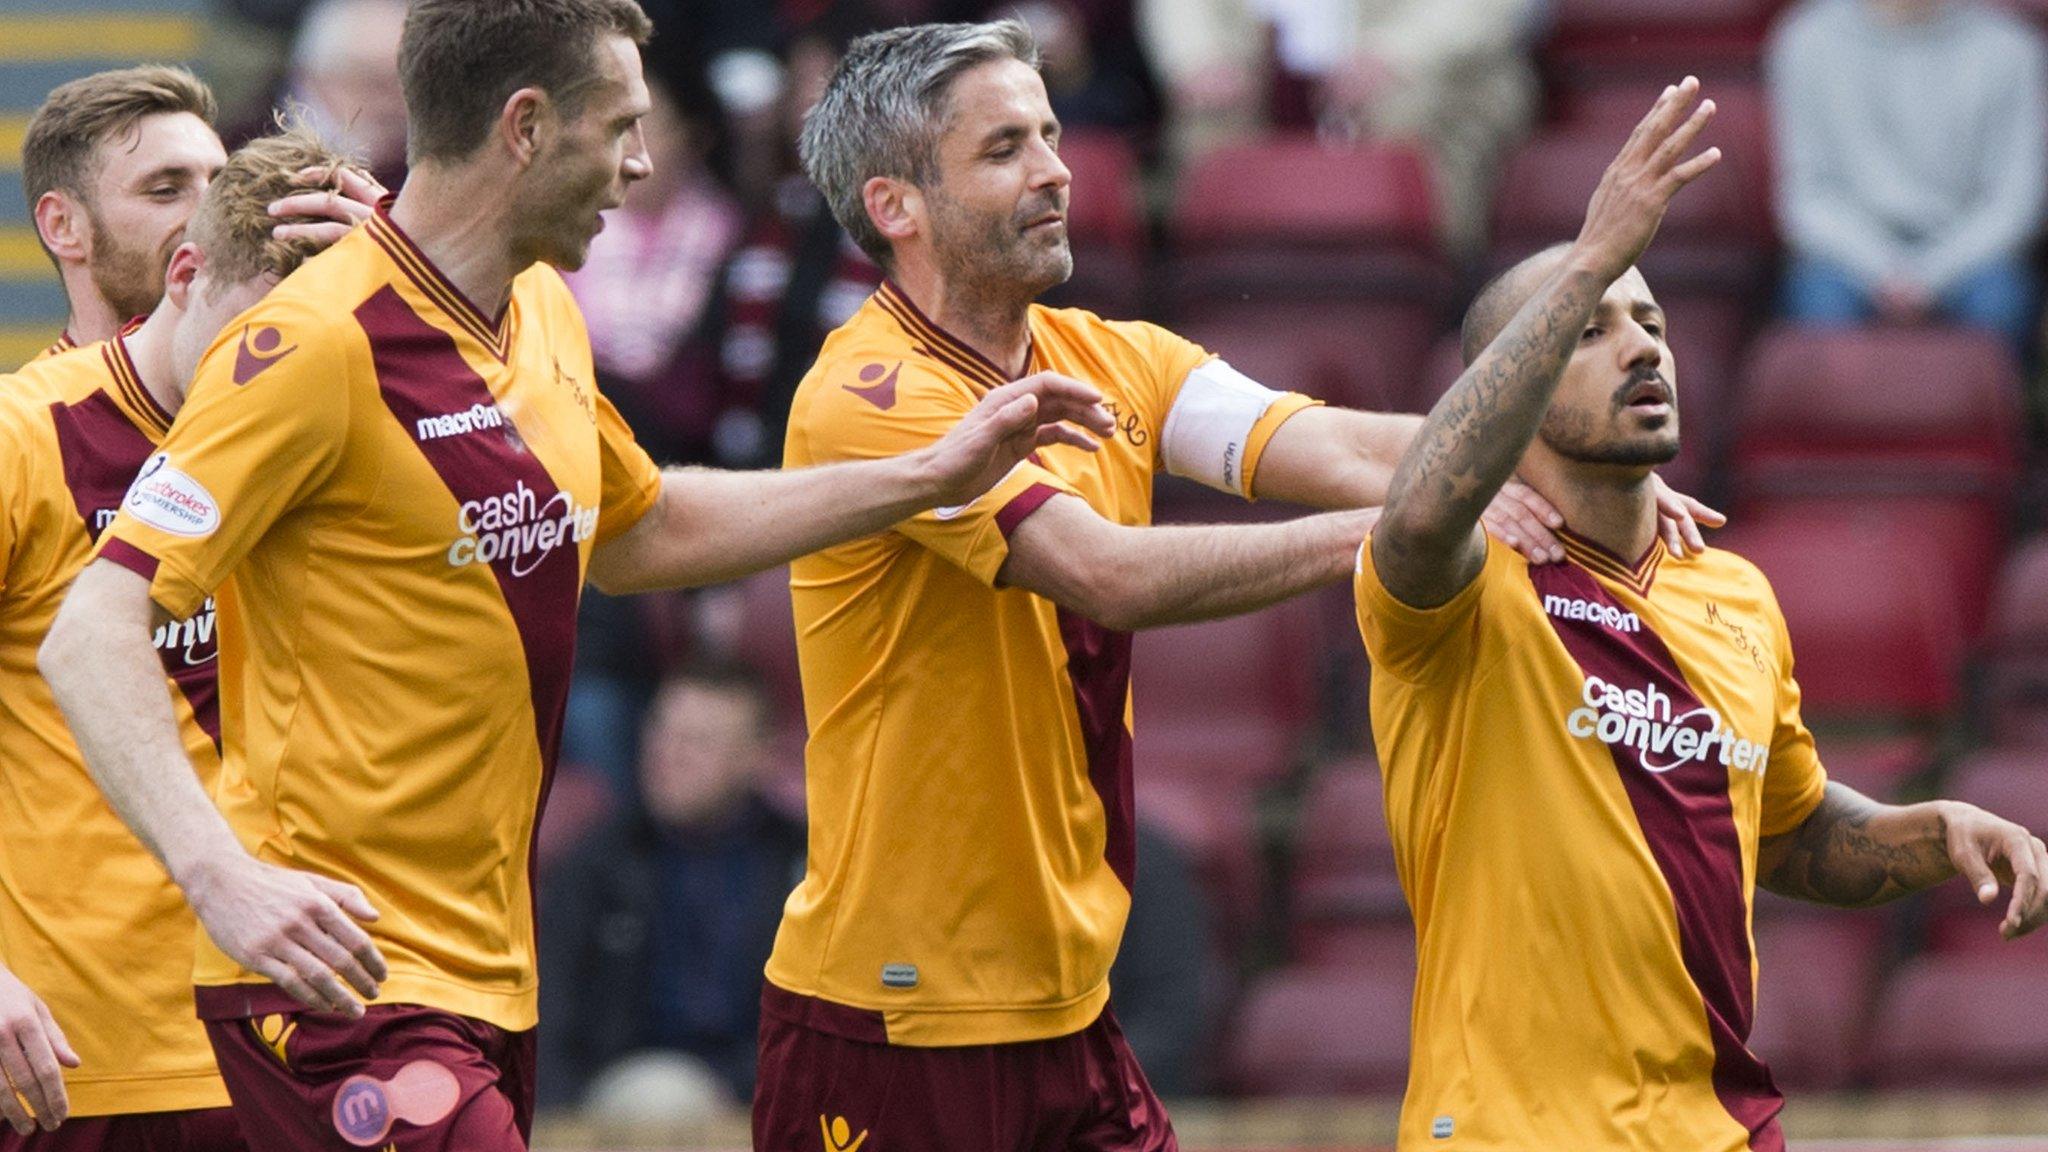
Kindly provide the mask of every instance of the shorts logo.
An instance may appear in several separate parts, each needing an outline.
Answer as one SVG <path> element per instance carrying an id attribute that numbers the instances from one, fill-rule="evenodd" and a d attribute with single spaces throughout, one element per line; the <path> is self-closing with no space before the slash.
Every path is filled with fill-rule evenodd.
<path id="1" fill-rule="evenodd" d="M 276 1057 L 282 1066 L 289 1068 L 287 1045 L 298 1027 L 297 1021 L 280 1014 L 272 1014 L 250 1020 L 250 1024 L 259 1039 Z"/>
<path id="2" fill-rule="evenodd" d="M 237 386 L 245 385 L 273 364 L 296 350 L 296 345 L 277 351 L 283 337 L 277 328 L 267 326 L 256 331 L 246 325 L 237 352 L 232 379 Z"/>
<path id="3" fill-rule="evenodd" d="M 1672 696 L 1653 682 L 1628 690 L 1595 676 L 1587 676 L 1582 690 L 1581 705 L 1565 717 L 1568 734 L 1583 739 L 1595 739 L 1610 746 L 1617 755 L 1624 749 L 1632 750 L 1642 769 L 1653 774 L 1666 773 L 1686 763 L 1717 759 L 1722 766 L 1762 776 L 1766 769 L 1770 746 L 1739 737 L 1714 709 L 1703 705 L 1676 716 Z"/>
<path id="4" fill-rule="evenodd" d="M 332 1119 L 337 1133 L 351 1145 L 367 1148 L 383 1143 L 396 1123 L 403 1122 L 420 1127 L 435 1125 L 452 1113 L 461 1099 L 461 1086 L 453 1071 L 436 1061 L 421 1059 L 406 1064 L 386 1081 L 360 1073 L 345 1080 L 333 1100 Z"/>
<path id="5" fill-rule="evenodd" d="M 458 510 L 458 529 L 462 534 L 451 546 L 448 553 L 449 566 L 460 567 L 475 563 L 494 564 L 505 560 L 513 577 L 523 577 L 538 568 L 557 547 L 573 546 L 595 535 L 600 509 L 578 505 L 567 492 L 558 492 L 543 501 L 537 492 L 519 480 L 513 489 L 498 496 L 464 502 Z"/>
<path id="6" fill-rule="evenodd" d="M 146 462 L 124 497 L 122 507 L 139 522 L 172 535 L 194 538 L 210 536 L 220 525 L 220 508 L 210 493 L 194 478 L 170 465 L 167 453 L 157 453 Z"/>
<path id="7" fill-rule="evenodd" d="M 415 438 L 422 443 L 438 439 L 469 434 L 479 431 L 504 427 L 505 419 L 502 411 L 494 404 L 478 403 L 466 410 L 449 414 L 423 417 L 416 421 Z"/>
<path id="8" fill-rule="evenodd" d="M 868 364 L 859 371 L 859 379 L 869 387 L 858 387 L 850 384 L 842 386 L 849 392 L 885 411 L 893 408 L 897 399 L 897 381 L 901 365 L 899 360 L 894 367 L 885 369 L 881 363 Z"/>
<path id="9" fill-rule="evenodd" d="M 863 1130 L 856 1136 L 852 1134 L 848 1121 L 842 1116 L 827 1118 L 821 1114 L 820 1121 L 826 1152 L 857 1152 L 868 1136 L 867 1130 Z"/>

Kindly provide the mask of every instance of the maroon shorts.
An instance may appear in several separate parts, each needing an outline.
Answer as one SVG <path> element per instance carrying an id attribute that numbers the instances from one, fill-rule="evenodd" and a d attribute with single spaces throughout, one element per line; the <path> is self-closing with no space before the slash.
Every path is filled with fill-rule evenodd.
<path id="1" fill-rule="evenodd" d="M 415 1152 L 526 1152 L 534 1101 L 534 1032 L 512 1033 L 475 1019 L 412 1005 L 370 1006 L 363 1019 L 352 1021 L 331 1013 L 301 1012 L 207 1021 L 208 1032 L 236 1114 L 251 1146 L 264 1152 L 349 1152 L 365 1148 Z"/>
<path id="2" fill-rule="evenodd" d="M 754 1152 L 819 1152 L 874 1152 L 1179 1152 L 1171 1125 L 1109 1009 L 1079 1033 L 1047 1040 L 982 1046 L 929 1048 L 894 1046 L 882 1042 L 880 1017 L 793 994 L 769 984 L 763 993 L 757 1086 L 753 1106 Z"/>
<path id="3" fill-rule="evenodd" d="M 233 1112 L 227 1108 L 204 1109 L 70 1118 L 54 1132 L 33 1131 L 27 1136 L 17 1135 L 12 1128 L 0 1123 L 0 1152 L 248 1152 Z"/>

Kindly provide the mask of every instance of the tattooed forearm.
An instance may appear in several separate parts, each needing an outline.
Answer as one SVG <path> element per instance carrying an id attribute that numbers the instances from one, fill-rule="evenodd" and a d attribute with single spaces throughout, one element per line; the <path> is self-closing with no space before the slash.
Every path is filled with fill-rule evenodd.
<path id="1" fill-rule="evenodd" d="M 1543 420 L 1560 377 L 1606 285 L 1598 277 L 1566 264 L 1543 285 L 1431 412 L 1394 473 L 1384 516 L 1374 536 L 1374 558 L 1389 589 L 1414 604 L 1438 603 L 1471 577 L 1473 530 L 1489 502 L 1511 476 Z"/>
<path id="2" fill-rule="evenodd" d="M 1947 849 L 1943 819 L 1934 805 L 1893 806 L 1879 804 L 1838 783 L 1830 783 L 1820 806 L 1796 830 L 1763 841 L 1759 849 L 1758 881 L 1766 889 L 1792 898 L 1842 907 L 1868 907 L 1938 884 L 1955 874 Z"/>

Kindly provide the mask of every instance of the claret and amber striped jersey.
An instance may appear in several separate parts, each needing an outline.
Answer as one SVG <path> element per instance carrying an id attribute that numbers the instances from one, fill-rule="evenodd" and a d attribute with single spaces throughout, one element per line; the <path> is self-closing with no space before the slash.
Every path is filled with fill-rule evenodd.
<path id="1" fill-rule="evenodd" d="M 139 475 L 100 553 L 147 576 L 154 601 L 173 615 L 189 612 L 232 572 L 236 611 L 223 617 L 228 738 L 218 802 L 244 844 L 261 859 L 356 882 L 382 915 L 367 928 L 391 967 L 379 1002 L 422 1004 L 519 1031 L 536 1023 L 530 843 L 555 758 L 570 675 L 577 604 L 591 547 L 628 529 L 659 497 L 659 473 L 596 389 L 584 323 L 558 273 L 539 264 L 519 275 L 500 317 L 482 316 L 382 213 L 304 265 L 224 331 L 208 353 L 175 425 Z M 196 972 L 201 1015 L 222 1019 L 291 1008 L 284 994 L 203 942 Z"/>
<path id="2" fill-rule="evenodd" d="M 1255 386 L 1193 344 L 1149 324 L 1107 322 L 1083 311 L 1031 308 L 1029 371 L 1054 370 L 1101 387 L 1118 428 L 1098 453 L 1048 447 L 968 505 L 931 510 L 882 534 L 827 549 L 793 564 L 792 583 L 807 720 L 808 871 L 789 901 L 768 967 L 768 1009 L 856 1038 L 920 1046 L 1014 1042 L 1078 1032 L 1099 1015 L 1129 905 L 1133 860 L 1129 639 L 1025 590 L 997 586 L 1012 531 L 1047 500 L 1067 493 L 1124 526 L 1149 523 L 1153 477 L 1162 466 L 1249 495 L 1263 448 L 1280 424 L 1312 401 Z M 788 466 L 899 455 L 941 437 L 1004 373 L 926 318 L 894 285 L 885 284 L 828 342 L 796 394 L 785 451 Z"/>
<path id="3" fill-rule="evenodd" d="M 1418 954 L 1410 1078 L 1398 1137 L 1401 1149 L 1783 1149 L 1778 1094 L 1764 1064 L 1745 1047 L 1754 1011 L 1755 968 L 1750 923 L 1759 838 L 1791 831 L 1819 805 L 1826 778 L 1802 719 L 1786 626 L 1767 580 L 1749 563 L 1721 549 L 1679 560 L 1656 544 L 1634 565 L 1566 532 L 1567 562 L 1535 567 L 1495 542 L 1474 584 L 1437 609 L 1413 610 L 1385 590 L 1366 548 L 1356 580 L 1359 624 L 1373 665 L 1372 714 L 1399 874 L 1416 921 Z"/>
<path id="4" fill-rule="evenodd" d="M 39 360 L 0 382 L 0 701 L 0 931 L 0 960 L 45 1001 L 83 1061 L 64 1075 L 73 1114 L 86 1116 L 226 1106 L 227 1097 L 193 1004 L 190 975 L 196 920 L 159 865 L 106 805 L 37 667 L 37 652 L 67 591 L 140 467 L 169 427 L 170 418 L 143 387 L 121 339 Z M 154 643 L 173 681 L 174 706 L 188 751 L 209 788 L 218 770 L 213 604 L 201 600 L 189 618 L 158 628 Z"/>

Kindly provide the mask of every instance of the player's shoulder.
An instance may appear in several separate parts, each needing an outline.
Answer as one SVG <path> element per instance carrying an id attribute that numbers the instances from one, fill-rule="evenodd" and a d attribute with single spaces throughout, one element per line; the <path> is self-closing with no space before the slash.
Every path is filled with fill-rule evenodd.
<path id="1" fill-rule="evenodd" d="M 94 342 L 37 359 L 0 378 L 0 411 L 29 411 L 42 409 L 55 402 L 72 402 L 107 384 L 110 378 L 103 342 Z"/>
<path id="2" fill-rule="evenodd" d="M 1170 347 L 1187 343 L 1183 339 L 1162 326 L 1147 321 L 1110 319 L 1083 308 L 1058 308 L 1035 304 L 1031 307 L 1033 331 L 1064 340 L 1088 344 L 1098 351 L 1145 360 L 1154 358 Z"/>
<path id="3" fill-rule="evenodd" d="M 1749 605 L 1774 614 L 1778 611 L 1775 593 L 1768 576 L 1753 562 L 1739 553 L 1720 546 L 1709 546 L 1705 551 L 1691 556 L 1668 571 L 1681 574 L 1680 581 L 1693 595 L 1726 603 Z"/>

